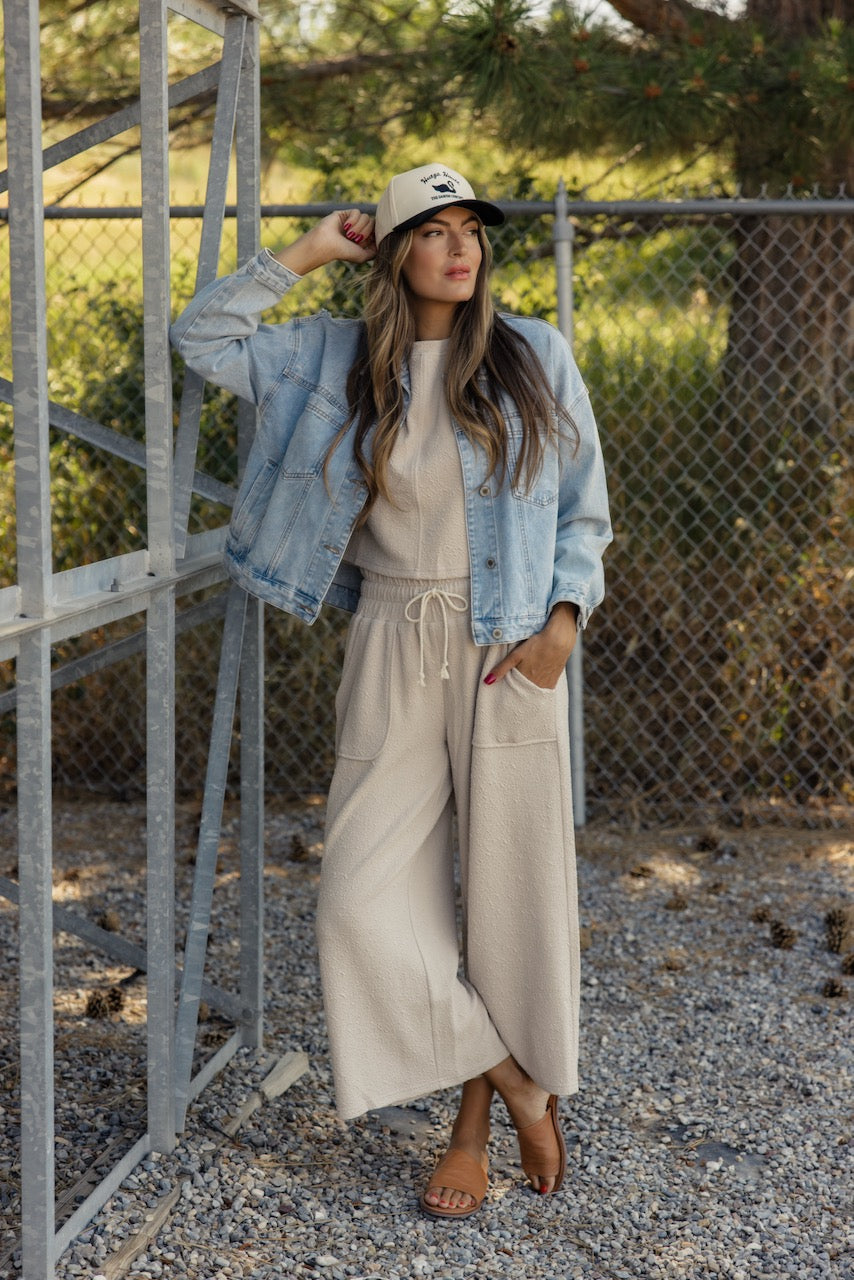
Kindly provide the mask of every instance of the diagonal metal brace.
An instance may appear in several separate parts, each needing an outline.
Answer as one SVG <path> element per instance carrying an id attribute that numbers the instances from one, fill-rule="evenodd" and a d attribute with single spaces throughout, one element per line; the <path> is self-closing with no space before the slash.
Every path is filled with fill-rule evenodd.
<path id="1" fill-rule="evenodd" d="M 65 138 L 45 149 L 42 155 L 43 170 L 47 170 L 72 158 L 95 146 L 139 125 L 141 118 L 141 102 L 137 100 L 126 107 Z M 218 83 L 220 66 L 218 62 L 170 86 L 168 93 L 169 108 L 176 107 L 212 91 Z M 8 190 L 8 171 L 4 170 L 0 172 L 0 194 Z"/>
<path id="2" fill-rule="evenodd" d="M 183 1130 L 188 1102 L 205 958 L 210 926 L 212 902 L 239 675 L 247 602 L 248 597 L 241 587 L 230 587 L 224 628 L 198 845 L 193 891 L 186 939 L 183 974 L 177 1017 L 175 1056 L 176 1090 L 176 1129 Z"/>
<path id="3" fill-rule="evenodd" d="M 218 266 L 226 204 L 229 163 L 233 141 L 247 22 L 245 15 L 227 18 L 210 160 L 195 291 L 199 290 L 215 278 Z M 174 509 L 176 552 L 180 558 L 185 549 L 205 381 L 188 368 L 185 373 L 174 462 Z"/>

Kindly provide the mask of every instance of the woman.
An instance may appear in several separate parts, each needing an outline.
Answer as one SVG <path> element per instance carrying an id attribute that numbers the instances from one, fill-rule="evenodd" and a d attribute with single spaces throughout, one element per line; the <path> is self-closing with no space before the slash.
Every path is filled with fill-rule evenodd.
<path id="1" fill-rule="evenodd" d="M 565 666 L 580 628 L 603 596 L 601 556 L 611 536 L 601 453 L 587 394 L 565 341 L 540 320 L 496 315 L 489 293 L 490 251 L 483 227 L 504 221 L 500 209 L 478 199 L 464 177 L 440 163 L 395 175 L 379 201 L 375 220 L 356 209 L 331 214 L 277 254 L 265 251 L 239 271 L 201 291 L 174 326 L 173 340 L 191 368 L 259 405 L 259 425 L 228 533 L 227 569 L 247 590 L 311 622 L 324 600 L 354 610 L 337 701 L 337 762 L 329 797 L 318 915 L 321 973 L 339 1113 L 344 1118 L 462 1083 L 462 1099 L 447 1151 L 420 1197 L 423 1210 L 437 1217 L 464 1217 L 478 1209 L 486 1192 L 490 1105 L 498 1091 L 518 1132 L 523 1167 L 536 1191 L 553 1194 L 563 1182 L 566 1158 L 556 1099 L 577 1089 L 578 942 Z M 335 260 L 371 264 L 362 320 L 336 319 L 325 313 L 265 327 L 258 317 L 309 271 Z M 456 918 L 451 823 L 456 812 L 463 910 L 462 974 Z"/>

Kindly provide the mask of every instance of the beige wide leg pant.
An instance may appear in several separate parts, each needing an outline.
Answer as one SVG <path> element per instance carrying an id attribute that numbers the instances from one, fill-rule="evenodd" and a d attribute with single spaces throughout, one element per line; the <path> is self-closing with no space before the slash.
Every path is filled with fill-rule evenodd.
<path id="1" fill-rule="evenodd" d="M 498 1064 L 509 1053 L 547 1091 L 567 1095 L 577 1090 L 577 1037 L 579 982 L 578 930 L 565 677 L 554 691 L 540 689 L 516 671 L 490 687 L 482 679 L 512 646 L 476 647 L 470 635 L 468 580 L 444 582 L 367 578 L 351 625 L 337 700 L 337 764 L 330 791 L 318 910 L 320 965 L 338 1109 L 344 1119 L 458 1084 Z M 462 951 L 456 922 L 452 826 L 456 806 L 464 919 Z"/>

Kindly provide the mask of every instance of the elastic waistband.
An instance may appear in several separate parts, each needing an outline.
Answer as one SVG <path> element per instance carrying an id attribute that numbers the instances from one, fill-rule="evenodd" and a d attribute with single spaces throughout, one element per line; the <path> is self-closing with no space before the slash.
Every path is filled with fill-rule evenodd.
<path id="1" fill-rule="evenodd" d="M 448 579 L 392 578 L 366 572 L 363 577 L 358 611 L 371 617 L 406 620 L 406 609 L 410 602 L 425 592 L 434 591 L 463 598 L 469 606 L 464 612 L 453 614 L 457 618 L 468 623 L 470 611 L 471 585 L 469 576 Z"/>

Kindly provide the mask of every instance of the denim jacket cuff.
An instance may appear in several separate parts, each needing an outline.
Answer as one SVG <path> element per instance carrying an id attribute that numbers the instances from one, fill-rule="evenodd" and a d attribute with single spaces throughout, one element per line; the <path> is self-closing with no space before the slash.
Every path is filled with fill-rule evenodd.
<path id="1" fill-rule="evenodd" d="M 564 601 L 574 604 L 577 609 L 577 614 L 576 625 L 579 632 L 583 631 L 587 626 L 593 607 L 587 603 L 582 601 L 571 595 L 567 594 L 559 594 L 550 600 L 549 605 L 549 614 L 555 605 Z"/>
<path id="2" fill-rule="evenodd" d="M 284 292 L 303 277 L 294 272 L 276 260 L 270 248 L 264 248 L 248 265 L 250 272 L 262 283 L 280 293 Z"/>

